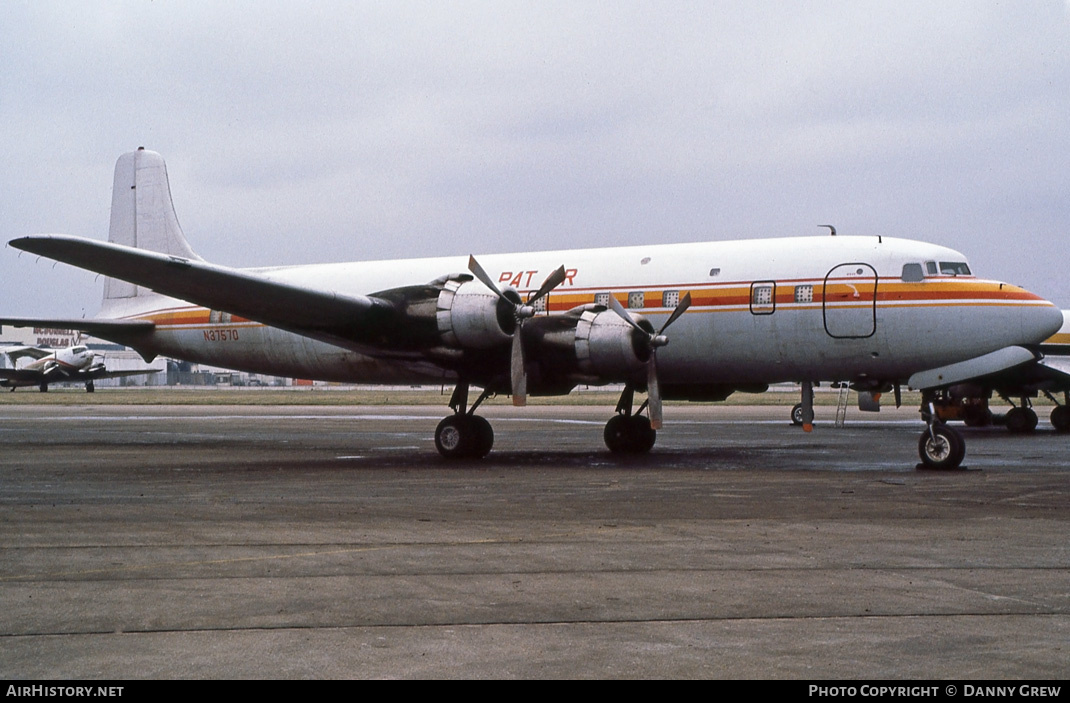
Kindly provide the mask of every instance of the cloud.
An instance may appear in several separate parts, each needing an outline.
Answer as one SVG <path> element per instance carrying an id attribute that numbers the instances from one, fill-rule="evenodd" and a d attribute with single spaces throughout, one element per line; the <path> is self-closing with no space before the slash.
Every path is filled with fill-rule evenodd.
<path id="1" fill-rule="evenodd" d="M 0 87 L 0 200 L 7 238 L 43 230 L 106 237 L 112 165 L 119 154 L 144 144 L 167 157 L 179 218 L 200 254 L 230 266 L 457 253 L 819 233 L 815 224 L 832 221 L 843 234 L 881 234 L 921 238 L 962 249 L 981 273 L 1022 283 L 1070 308 L 1070 286 L 1055 261 L 1064 261 L 1070 169 L 1060 156 L 1069 152 L 1070 48 L 1066 3 L 1038 1 L 1010 6 L 993 2 L 670 3 L 482 2 L 421 3 L 11 3 L 0 36 L 0 57 L 8 77 Z M 92 275 L 21 261 L 7 251 L 0 286 L 9 312 L 65 315 L 94 296 Z M 1040 261 L 1016 261 L 1007 249 L 1045 251 Z"/>

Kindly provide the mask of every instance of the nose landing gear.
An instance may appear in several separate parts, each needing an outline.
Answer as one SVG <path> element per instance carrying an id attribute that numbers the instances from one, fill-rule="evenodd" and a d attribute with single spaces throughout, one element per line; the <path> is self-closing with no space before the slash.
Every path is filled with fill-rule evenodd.
<path id="1" fill-rule="evenodd" d="M 928 426 L 919 439 L 919 454 L 922 463 L 916 468 L 935 470 L 950 470 L 959 468 L 965 456 L 965 442 L 959 433 L 940 421 L 937 415 L 934 403 L 927 398 L 923 400 L 922 415 Z"/>

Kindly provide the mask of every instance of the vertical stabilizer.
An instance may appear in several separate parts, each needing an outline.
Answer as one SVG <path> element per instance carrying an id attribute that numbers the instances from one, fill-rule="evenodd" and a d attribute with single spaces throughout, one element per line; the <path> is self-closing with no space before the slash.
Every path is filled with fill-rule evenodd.
<path id="1" fill-rule="evenodd" d="M 158 153 L 140 148 L 136 151 L 119 156 L 114 174 L 109 241 L 115 243 L 195 260 L 202 260 L 192 250 L 184 237 L 175 212 L 171 197 L 165 162 Z M 136 285 L 115 279 L 106 279 L 104 300 L 136 297 L 142 293 Z"/>

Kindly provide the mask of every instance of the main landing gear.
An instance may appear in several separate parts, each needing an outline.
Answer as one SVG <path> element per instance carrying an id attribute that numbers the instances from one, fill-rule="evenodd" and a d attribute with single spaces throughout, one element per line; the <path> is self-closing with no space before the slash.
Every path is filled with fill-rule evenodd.
<path id="1" fill-rule="evenodd" d="M 604 432 L 604 442 L 611 452 L 623 454 L 641 454 L 649 452 L 656 442 L 656 431 L 653 427 L 649 418 L 640 414 L 647 405 L 646 400 L 634 414 L 632 408 L 634 388 L 628 384 L 623 391 L 616 408 L 617 414 L 607 422 Z"/>
<path id="2" fill-rule="evenodd" d="M 1045 392 L 1049 399 L 1057 405 L 1050 414 L 1050 421 L 1056 431 L 1060 433 L 1070 432 L 1070 391 L 1064 391 L 1064 400 L 1063 404 L 1059 404 L 1057 400 L 1049 393 Z"/>
<path id="3" fill-rule="evenodd" d="M 484 417 L 473 414 L 478 407 L 491 393 L 485 390 L 471 407 L 466 410 L 469 387 L 467 383 L 460 383 L 454 391 L 449 404 L 454 411 L 453 415 L 445 418 L 440 422 L 435 431 L 435 445 L 441 455 L 447 459 L 481 459 L 489 453 L 493 445 L 494 437 L 491 425 Z"/>

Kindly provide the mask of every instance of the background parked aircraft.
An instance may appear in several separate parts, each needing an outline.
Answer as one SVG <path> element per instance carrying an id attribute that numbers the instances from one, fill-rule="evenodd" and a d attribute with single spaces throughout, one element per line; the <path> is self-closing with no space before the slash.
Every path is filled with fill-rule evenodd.
<path id="1" fill-rule="evenodd" d="M 77 345 L 62 349 L 53 350 L 30 346 L 0 348 L 0 387 L 6 387 L 13 391 L 18 387 L 36 386 L 44 393 L 52 383 L 84 383 L 88 392 L 94 392 L 96 380 L 157 373 L 158 369 L 108 371 L 104 363 L 96 361 L 96 355 L 84 345 Z M 17 366 L 17 360 L 31 357 L 33 361 L 21 367 Z"/>

